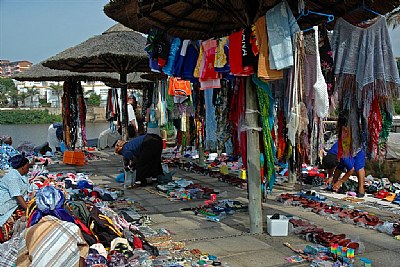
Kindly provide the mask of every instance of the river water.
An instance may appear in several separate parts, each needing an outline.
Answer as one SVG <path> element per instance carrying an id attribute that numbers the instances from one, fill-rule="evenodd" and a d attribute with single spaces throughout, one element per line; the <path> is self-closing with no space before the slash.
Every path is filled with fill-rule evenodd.
<path id="1" fill-rule="evenodd" d="M 13 147 L 17 147 L 25 141 L 28 141 L 35 145 L 40 145 L 47 141 L 47 136 L 48 128 L 51 124 L 27 124 L 25 125 L 0 125 L 0 135 L 10 135 L 13 140 Z M 109 123 L 87 123 L 86 127 L 87 137 L 88 140 L 93 139 L 97 139 L 100 133 L 105 130 L 109 128 Z"/>

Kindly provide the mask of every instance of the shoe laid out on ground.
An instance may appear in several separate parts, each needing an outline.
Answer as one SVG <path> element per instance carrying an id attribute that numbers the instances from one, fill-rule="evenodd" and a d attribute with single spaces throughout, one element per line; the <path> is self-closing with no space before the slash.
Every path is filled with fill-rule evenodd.
<path id="1" fill-rule="evenodd" d="M 357 193 L 356 196 L 358 198 L 363 198 L 365 195 L 365 193 Z"/>

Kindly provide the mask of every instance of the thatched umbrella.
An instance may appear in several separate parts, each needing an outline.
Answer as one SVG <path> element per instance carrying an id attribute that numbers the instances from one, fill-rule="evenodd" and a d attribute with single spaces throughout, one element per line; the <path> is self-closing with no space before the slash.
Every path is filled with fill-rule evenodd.
<path id="1" fill-rule="evenodd" d="M 130 29 L 120 24 L 116 24 L 101 35 L 95 36 L 73 47 L 67 49 L 43 62 L 44 66 L 56 69 L 68 70 L 76 72 L 116 72 L 120 74 L 120 79 L 122 103 L 122 134 L 124 139 L 128 139 L 127 124 L 127 107 L 126 103 L 127 97 L 127 74 L 133 72 L 142 71 L 146 72 L 150 71 L 148 64 L 148 56 L 144 50 L 146 42 L 146 38 L 141 34 Z"/>
<path id="2" fill-rule="evenodd" d="M 85 73 L 73 72 L 65 70 L 57 70 L 53 69 L 43 66 L 43 62 L 34 65 L 26 71 L 19 73 L 13 76 L 13 78 L 19 81 L 64 81 L 68 79 L 72 79 L 80 81 L 96 81 L 111 82 L 113 81 L 118 82 L 120 76 L 116 73 L 98 72 L 89 72 Z"/>
<path id="3" fill-rule="evenodd" d="M 170 0 L 164 1 L 142 0 L 112 0 L 104 8 L 105 14 L 115 20 L 132 29 L 142 32 L 147 33 L 149 29 L 155 26 L 162 29 L 172 36 L 177 36 L 186 39 L 197 39 L 202 40 L 229 34 L 235 31 L 252 25 L 257 19 L 282 0 L 211 0 L 207 1 L 201 0 L 186 1 Z M 400 0 L 367 0 L 363 1 L 357 0 L 310 0 L 306 2 L 306 9 L 318 12 L 325 12 L 333 15 L 336 17 L 343 17 L 351 23 L 356 24 L 366 19 L 373 18 L 375 15 L 362 7 L 364 6 L 381 14 L 385 14 L 392 11 L 400 5 Z M 299 24 L 302 28 L 308 28 L 321 22 L 325 18 L 315 15 L 311 15 L 304 18 L 300 19 Z M 295 16 L 298 16 L 298 1 L 288 1 Z"/>

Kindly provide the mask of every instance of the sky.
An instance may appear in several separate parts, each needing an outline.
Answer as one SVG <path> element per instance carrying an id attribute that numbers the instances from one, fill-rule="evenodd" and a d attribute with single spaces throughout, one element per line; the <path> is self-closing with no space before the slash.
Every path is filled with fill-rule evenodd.
<path id="1" fill-rule="evenodd" d="M 35 64 L 48 58 L 70 47 L 80 43 L 95 35 L 100 34 L 116 23 L 116 22 L 106 16 L 103 11 L 104 5 L 108 3 L 108 0 L 0 0 L 0 59 L 5 59 L 13 61 L 24 60 L 28 60 Z M 390 28 L 391 41 L 394 53 L 394 55 L 400 57 L 400 27 L 392 31 Z"/>

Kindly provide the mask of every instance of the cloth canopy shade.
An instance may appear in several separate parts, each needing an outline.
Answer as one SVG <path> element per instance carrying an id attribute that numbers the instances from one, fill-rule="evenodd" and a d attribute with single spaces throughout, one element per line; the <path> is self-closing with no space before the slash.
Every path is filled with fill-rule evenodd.
<path id="1" fill-rule="evenodd" d="M 120 79 L 122 103 L 122 135 L 125 140 L 128 136 L 127 127 L 127 110 L 126 106 L 127 96 L 127 73 L 143 71 L 146 72 L 150 71 L 148 64 L 148 57 L 144 50 L 146 42 L 146 38 L 141 34 L 130 29 L 120 24 L 116 24 L 101 35 L 95 36 L 73 47 L 69 48 L 46 60 L 42 65 L 55 69 L 68 70 L 76 72 L 116 72 L 120 74 Z"/>
<path id="2" fill-rule="evenodd" d="M 226 35 L 243 28 L 250 26 L 255 23 L 257 19 L 282 0 L 216 0 L 204 1 L 200 0 L 188 1 L 179 1 L 173 0 L 156 2 L 149 0 L 140 1 L 134 0 L 113 0 L 103 8 L 107 16 L 134 30 L 146 33 L 154 26 L 160 28 L 171 35 L 187 39 L 197 39 L 202 40 Z M 335 18 L 342 17 L 354 24 L 377 16 L 363 7 L 364 6 L 380 14 L 385 14 L 400 6 L 400 0 L 391 1 L 387 0 L 378 1 L 368 0 L 363 1 L 355 0 L 305 0 L 306 9 L 316 12 L 333 14 Z M 302 30 L 318 24 L 327 18 L 313 14 L 299 18 L 298 22 Z M 298 17 L 298 1 L 287 1 L 296 17 Z M 334 26 L 333 22 L 330 27 Z"/>

